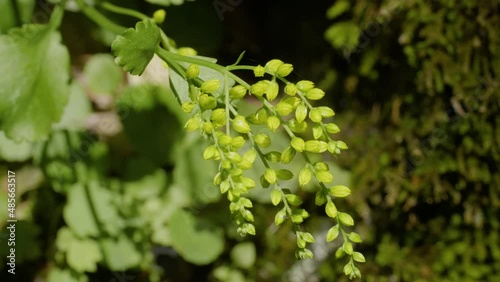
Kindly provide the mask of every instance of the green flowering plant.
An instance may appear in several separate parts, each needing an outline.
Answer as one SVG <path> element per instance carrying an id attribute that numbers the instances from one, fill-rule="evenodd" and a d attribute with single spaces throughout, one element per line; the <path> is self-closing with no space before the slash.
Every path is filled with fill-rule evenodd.
<path id="1" fill-rule="evenodd" d="M 299 187 L 303 187 L 314 180 L 319 187 L 315 197 L 316 206 L 324 206 L 327 215 L 334 221 L 327 234 L 326 239 L 329 243 L 341 236 L 343 243 L 336 253 L 336 257 L 349 256 L 348 261 L 344 268 L 345 274 L 352 278 L 362 276 L 354 262 L 365 262 L 364 255 L 353 250 L 353 244 L 362 242 L 360 236 L 354 232 L 349 232 L 347 228 L 354 225 L 354 220 L 349 214 L 339 211 L 334 202 L 336 198 L 346 198 L 351 192 L 348 187 L 340 185 L 329 187 L 333 179 L 327 164 L 321 161 L 313 163 L 308 155 L 328 153 L 335 157 L 349 147 L 343 142 L 332 137 L 341 130 L 336 124 L 327 120 L 336 114 L 331 108 L 324 106 L 315 106 L 314 102 L 322 99 L 325 95 L 324 91 L 316 87 L 313 81 L 303 80 L 293 83 L 286 78 L 293 70 L 293 66 L 278 59 L 271 60 L 263 66 L 239 65 L 244 53 L 231 66 L 222 66 L 204 57 L 196 56 L 196 51 L 190 48 L 174 48 L 165 33 L 154 24 L 164 21 L 165 14 L 160 11 L 155 13 L 152 19 L 142 16 L 135 28 L 130 28 L 117 37 L 112 46 L 118 64 L 132 74 L 141 74 L 155 53 L 159 57 L 187 84 L 177 83 L 170 77 L 172 89 L 184 112 L 191 115 L 184 128 L 189 131 L 197 131 L 212 142 L 203 153 L 204 159 L 218 161 L 218 171 L 213 180 L 230 202 L 229 209 L 241 236 L 256 235 L 252 210 L 253 202 L 245 195 L 258 185 L 271 190 L 271 204 L 281 207 L 275 216 L 275 224 L 280 226 L 286 219 L 292 222 L 297 244 L 296 257 L 300 259 L 312 258 L 313 254 L 306 246 L 316 241 L 313 235 L 301 229 L 301 223 L 310 215 L 301 205 L 303 200 L 280 183 L 296 176 L 285 166 L 292 162 L 298 153 L 306 161 L 298 176 Z M 275 132 L 282 129 L 290 139 L 289 146 L 281 152 L 264 150 L 271 145 L 271 136 L 265 133 L 256 133 L 257 127 L 263 127 Z M 248 95 L 255 97 L 260 103 L 260 108 L 250 115 L 244 116 L 239 113 L 235 103 Z M 251 170 L 257 158 L 266 166 L 258 183 L 252 178 L 245 176 L 245 171 Z M 234 72 L 243 70 L 250 71 L 260 80 L 251 85 Z M 310 132 L 313 138 L 309 140 L 305 137 Z M 202 78 L 202 72 L 209 75 Z"/>
<path id="2" fill-rule="evenodd" d="M 320 100 L 326 93 L 314 85 L 312 81 L 302 80 L 294 84 L 285 78 L 293 71 L 293 66 L 276 59 L 271 60 L 264 66 L 249 66 L 236 64 L 224 67 L 193 57 L 183 57 L 160 48 L 158 53 L 173 69 L 177 68 L 188 83 L 191 90 L 189 100 L 182 103 L 182 109 L 191 115 L 185 126 L 188 131 L 199 130 L 202 135 L 212 140 L 212 144 L 205 149 L 203 155 L 206 160 L 214 160 L 219 162 L 219 171 L 213 180 L 230 202 L 229 210 L 238 226 L 239 235 L 255 235 L 254 217 L 250 209 L 253 205 L 250 199 L 244 196 L 257 185 L 254 180 L 245 176 L 245 171 L 251 169 L 257 158 L 264 164 L 265 170 L 260 178 L 260 187 L 274 189 L 271 193 L 271 201 L 273 205 L 283 207 L 275 214 L 275 224 L 280 225 L 286 220 L 291 220 L 297 241 L 296 258 L 312 258 L 313 254 L 305 245 L 316 242 L 312 234 L 301 230 L 300 225 L 310 214 L 300 206 L 302 202 L 301 198 L 283 187 L 280 182 L 294 177 L 292 172 L 285 167 L 293 160 L 298 152 L 304 158 L 305 164 L 298 176 L 299 185 L 303 187 L 315 179 L 319 186 L 315 200 L 316 205 L 325 207 L 325 213 L 336 222 L 329 230 L 326 237 L 327 242 L 334 241 L 341 233 L 344 243 L 336 252 L 337 258 L 347 254 L 350 258 L 343 271 L 352 278 L 361 276 L 360 272 L 353 261 L 364 262 L 365 258 L 362 254 L 353 250 L 353 243 L 361 243 L 361 238 L 356 232 L 347 232 L 346 227 L 354 226 L 354 220 L 349 214 L 339 211 L 333 201 L 337 198 L 347 197 L 351 192 L 348 187 L 341 185 L 326 187 L 334 180 L 326 162 L 312 162 L 308 154 L 321 154 L 327 152 L 334 156 L 348 148 L 343 141 L 333 139 L 332 135 L 340 131 L 337 125 L 326 120 L 335 114 L 333 110 L 324 106 L 314 107 L 311 101 Z M 290 139 L 289 147 L 281 152 L 274 151 L 264 152 L 271 143 L 271 137 L 264 133 L 255 133 L 254 126 L 266 127 L 273 132 L 283 129 Z M 240 115 L 234 103 L 247 95 L 252 95 L 260 101 L 261 107 L 253 113 L 247 116 Z M 200 65 L 211 68 L 224 75 L 224 80 L 213 79 L 204 81 L 198 77 Z M 253 71 L 255 77 L 270 76 L 270 79 L 263 79 L 253 84 L 249 84 L 233 73 L 236 69 Z M 190 64 L 185 72 L 174 64 L 175 60 Z M 308 130 L 312 131 L 313 140 L 305 140 L 301 137 Z M 280 98 L 280 83 L 285 95 Z M 238 84 L 233 87 L 231 79 Z M 270 103 L 278 99 L 277 104 Z"/>
<path id="3" fill-rule="evenodd" d="M 272 191 L 270 195 L 272 204 L 279 207 L 274 220 L 277 226 L 289 220 L 296 237 L 297 248 L 295 254 L 298 259 L 312 258 L 313 254 L 307 245 L 315 242 L 313 235 L 300 226 L 309 216 L 309 212 L 301 206 L 303 202 L 300 196 L 284 186 L 283 182 L 294 178 L 298 180 L 299 188 L 316 181 L 318 187 L 315 197 L 315 204 L 324 207 L 326 215 L 333 220 L 325 239 L 329 242 L 341 237 L 343 243 L 336 252 L 337 257 L 349 257 L 343 271 L 351 278 L 362 276 L 354 262 L 364 262 L 365 258 L 361 253 L 354 251 L 354 244 L 362 242 L 360 236 L 348 230 L 355 222 L 349 214 L 339 210 L 334 200 L 348 196 L 351 192 L 348 187 L 340 185 L 332 186 L 333 178 L 327 163 L 322 161 L 313 162 L 311 156 L 327 154 L 335 157 L 348 147 L 345 143 L 334 138 L 334 134 L 340 131 L 339 127 L 329 120 L 336 113 L 328 107 L 314 104 L 325 96 L 325 92 L 308 80 L 293 82 L 287 78 L 293 71 L 293 65 L 274 58 L 263 66 L 241 65 L 242 53 L 234 64 L 227 66 L 218 65 L 215 59 L 199 56 L 195 50 L 189 47 L 177 48 L 174 42 L 157 26 L 167 18 L 165 11 L 159 9 L 150 17 L 139 12 L 104 2 L 98 2 L 99 8 L 110 12 L 134 17 L 139 19 L 134 28 L 126 28 L 110 20 L 95 7 L 82 0 L 76 0 L 80 11 L 103 28 L 118 34 L 111 47 L 116 63 L 131 75 L 142 75 L 153 58 L 157 56 L 168 66 L 170 87 L 183 111 L 191 115 L 185 124 L 186 131 L 197 132 L 211 143 L 203 151 L 204 160 L 218 162 L 218 170 L 212 181 L 227 198 L 231 215 L 237 225 L 237 231 L 241 236 L 256 235 L 255 219 L 251 210 L 253 204 L 247 193 L 258 186 Z M 268 150 L 274 137 L 260 130 L 264 128 L 274 133 L 283 132 L 290 140 L 283 151 Z M 247 96 L 251 96 L 260 103 L 258 109 L 250 114 L 242 114 L 238 106 Z M 49 32 L 56 30 L 60 25 L 66 1 L 61 1 L 55 9 Z M 258 180 L 248 176 L 249 171 L 257 160 L 265 166 Z M 235 73 L 250 70 L 259 81 L 250 84 Z M 298 155 L 304 160 L 299 175 L 294 175 L 288 166 L 293 162 L 300 162 Z"/>

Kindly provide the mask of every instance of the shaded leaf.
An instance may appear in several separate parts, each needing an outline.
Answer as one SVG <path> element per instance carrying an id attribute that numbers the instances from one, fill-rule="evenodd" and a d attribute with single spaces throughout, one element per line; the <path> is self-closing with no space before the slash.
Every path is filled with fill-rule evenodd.
<path id="1" fill-rule="evenodd" d="M 121 271 L 138 266 L 141 261 L 141 255 L 137 250 L 133 242 L 123 234 L 116 239 L 107 238 L 102 241 L 103 250 L 106 260 L 108 267 L 112 270 L 117 271 Z"/>
<path id="2" fill-rule="evenodd" d="M 81 240 L 75 239 L 68 247 L 66 257 L 68 265 L 75 270 L 79 272 L 95 272 L 97 269 L 97 263 L 102 260 L 102 255 L 98 245 L 95 241 L 89 239 Z"/>
<path id="3" fill-rule="evenodd" d="M 204 265 L 213 262 L 222 252 L 224 248 L 224 243 L 223 230 L 219 227 L 208 221 L 198 217 L 195 217 L 190 213 L 179 209 L 170 217 L 169 228 L 171 234 L 172 244 L 174 248 L 186 261 L 199 265 Z"/>
<path id="4" fill-rule="evenodd" d="M 69 94 L 68 82 L 69 78 L 69 54 L 65 46 L 60 43 L 61 38 L 59 33 L 44 25 L 26 25 L 21 28 L 10 29 L 9 35 L 0 35 L 0 73 L 3 73 L 0 77 L 0 98 L 0 126 L 9 138 L 18 141 L 24 140 L 33 141 L 45 139 L 51 131 L 52 124 L 60 119 Z"/>

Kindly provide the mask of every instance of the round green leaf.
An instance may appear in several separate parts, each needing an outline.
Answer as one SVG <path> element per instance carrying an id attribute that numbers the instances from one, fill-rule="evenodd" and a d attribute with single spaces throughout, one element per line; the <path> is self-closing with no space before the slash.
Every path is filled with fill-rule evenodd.
<path id="1" fill-rule="evenodd" d="M 44 25 L 25 25 L 21 28 L 14 28 L 10 30 L 9 35 L 0 35 L 0 74 L 0 98 L 0 127 L 4 130 L 7 137 L 15 141 L 35 141 L 45 139 L 52 129 L 52 124 L 60 119 L 69 94 L 69 53 L 65 46 L 60 43 L 61 37 L 59 33 Z"/>
<path id="2" fill-rule="evenodd" d="M 256 252 L 255 245 L 251 242 L 243 242 L 245 243 L 240 243 L 235 246 L 231 251 L 231 258 L 233 262 L 236 265 L 241 268 L 247 269 L 252 267 L 254 265 L 256 258 Z"/>
<path id="3" fill-rule="evenodd" d="M 120 235 L 117 240 L 109 238 L 102 240 L 103 253 L 106 258 L 107 266 L 112 270 L 117 271 L 121 271 L 138 266 L 141 261 L 141 255 L 137 250 L 133 242 L 128 238 L 124 235 Z"/>
<path id="4" fill-rule="evenodd" d="M 134 75 L 141 75 L 144 71 L 146 67 L 153 57 L 156 49 L 160 42 L 160 32 L 157 26 L 151 20 L 144 20 L 136 24 L 135 29 L 133 28 L 127 29 L 122 35 L 118 35 L 114 42 L 112 44 L 112 53 L 116 56 L 115 61 L 118 65 L 123 67 L 124 70 Z"/>
<path id="5" fill-rule="evenodd" d="M 121 69 L 117 65 L 114 61 L 113 57 L 108 54 L 98 54 L 92 56 L 86 64 L 84 68 L 84 72 L 88 85 L 93 92 L 100 93 L 112 93 L 121 83 L 123 78 Z"/>
<path id="6" fill-rule="evenodd" d="M 172 214 L 169 223 L 169 227 L 173 248 L 187 261 L 199 265 L 204 265 L 213 262 L 222 252 L 224 248 L 224 243 L 223 230 L 219 227 L 208 221 L 200 218 L 195 217 L 190 213 L 179 209 Z"/>
<path id="7" fill-rule="evenodd" d="M 75 270 L 79 272 L 95 272 L 97 269 L 97 263 L 102 260 L 102 256 L 101 252 L 97 243 L 93 240 L 85 239 L 87 240 L 73 240 L 68 249 L 66 257 L 68 265 Z"/>

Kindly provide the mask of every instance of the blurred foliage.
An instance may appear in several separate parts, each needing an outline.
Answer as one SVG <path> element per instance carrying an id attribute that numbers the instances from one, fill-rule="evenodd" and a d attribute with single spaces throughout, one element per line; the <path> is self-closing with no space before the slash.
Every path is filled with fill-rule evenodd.
<path id="1" fill-rule="evenodd" d="M 499 1 L 398 1 L 388 0 L 375 2 L 362 0 L 354 1 L 338 0 L 327 10 L 327 17 L 335 22 L 325 31 L 325 37 L 349 63 L 347 70 L 339 79 L 348 101 L 341 128 L 350 128 L 344 138 L 354 150 L 340 161 L 351 171 L 355 194 L 352 200 L 370 232 L 365 241 L 365 247 L 372 250 L 372 255 L 365 267 L 366 281 L 496 281 L 500 279 L 500 220 L 500 126 L 500 38 L 498 32 L 500 26 Z"/>
<path id="2" fill-rule="evenodd" d="M 360 267 L 366 281 L 500 281 L 500 168 L 500 117 L 499 113 L 500 31 L 499 1 L 390 0 L 320 1 L 314 4 L 306 1 L 231 1 L 239 4 L 225 11 L 222 23 L 211 1 L 126 0 L 113 2 L 150 14 L 162 5 L 168 6 L 165 29 L 179 46 L 193 46 L 203 54 L 221 57 L 222 62 L 231 64 L 243 49 L 248 51 L 245 60 L 264 61 L 278 56 L 304 70 L 293 75 L 313 80 L 322 79 L 320 88 L 330 88 L 330 101 L 338 111 L 335 120 L 343 130 L 340 134 L 351 149 L 336 160 L 342 168 L 329 163 L 336 184 L 351 184 L 353 191 L 349 206 L 356 207 L 357 232 L 365 239 L 361 247 L 368 263 Z M 227 207 L 211 180 L 218 167 L 202 159 L 202 152 L 206 145 L 198 138 L 182 130 L 187 116 L 179 110 L 162 75 L 166 71 L 160 63 L 153 66 L 139 79 L 124 75 L 111 61 L 108 47 L 114 36 L 78 14 L 73 0 L 69 2 L 61 33 L 71 59 L 72 81 L 68 88 L 68 101 L 61 120 L 51 128 L 37 127 L 34 131 L 52 131 L 48 140 L 16 143 L 0 131 L 0 169 L 3 188 L 7 168 L 16 171 L 18 184 L 17 231 L 17 261 L 19 282 L 44 277 L 49 281 L 279 281 L 344 281 L 342 266 L 335 258 L 334 245 L 318 242 L 312 245 L 315 259 L 303 262 L 294 260 L 295 243 L 287 225 L 277 229 L 273 223 L 277 209 L 269 204 L 269 190 L 254 192 L 251 199 L 262 204 L 254 207 L 258 236 L 241 239 L 230 221 Z M 47 22 L 51 7 L 44 1 L 0 1 L 0 34 L 29 21 Z M 301 195 L 312 216 L 305 228 L 315 236 L 325 236 L 329 226 L 323 211 L 315 208 L 313 196 Z M 52 30 L 34 29 L 44 40 L 28 42 L 30 47 L 51 52 L 46 46 L 58 38 Z M 134 20 L 109 13 L 109 17 L 127 26 L 134 26 Z M 39 54 L 33 53 L 19 68 L 36 66 Z M 63 76 L 49 66 L 51 62 L 38 62 L 49 76 Z M 282 136 L 275 135 L 273 141 L 276 151 L 288 146 Z M 5 102 L 0 102 L 0 122 L 12 111 Z M 0 253 L 3 259 L 7 255 L 3 239 L 7 234 L 2 227 Z M 8 215 L 1 209 L 0 221 L 4 223 Z M 0 201 L 6 203 L 6 192 L 1 190 Z M 36 121 L 48 125 L 50 116 Z M 4 271 L 0 276 L 2 281 L 10 278 Z M 293 191 L 298 183 L 287 183 Z M 199 237 L 198 245 L 188 238 Z"/>

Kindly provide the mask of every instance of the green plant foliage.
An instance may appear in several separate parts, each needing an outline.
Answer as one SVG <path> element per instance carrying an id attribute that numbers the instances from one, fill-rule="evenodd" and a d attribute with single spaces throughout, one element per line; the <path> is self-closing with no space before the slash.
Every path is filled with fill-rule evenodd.
<path id="1" fill-rule="evenodd" d="M 109 94 L 116 89 L 122 83 L 123 77 L 122 73 L 119 68 L 114 61 L 114 59 L 111 55 L 107 54 L 95 54 L 86 64 L 84 70 L 84 74 L 87 80 L 89 86 L 93 92 L 98 93 Z"/>
<path id="2" fill-rule="evenodd" d="M 16 258 L 20 269 L 31 269 L 21 274 L 20 280 L 74 281 L 123 280 L 117 276 L 119 272 L 129 272 L 140 281 L 202 281 L 208 277 L 222 281 L 258 281 L 257 267 L 270 267 L 260 262 L 261 243 L 274 233 L 280 232 L 272 242 L 274 250 L 283 244 L 288 261 L 314 258 L 313 244 L 330 242 L 340 255 L 345 275 L 352 278 L 362 276 L 357 266 L 367 260 L 358 250 L 361 237 L 352 230 L 355 220 L 341 203 L 351 192 L 344 173 L 331 162 L 349 147 L 338 138 L 339 128 L 334 121 L 335 111 L 321 101 L 328 94 L 309 79 L 294 77 L 294 65 L 273 58 L 262 65 L 245 65 L 244 51 L 232 65 L 222 65 L 214 58 L 201 56 L 191 47 L 179 47 L 159 26 L 170 22 L 165 10 L 152 11 L 154 7 L 145 2 L 166 6 L 183 4 L 183 1 L 143 1 L 144 11 L 133 9 L 131 0 L 119 7 L 108 1 L 70 1 L 50 1 L 55 7 L 35 6 L 34 12 L 44 12 L 48 20 L 45 24 L 26 23 L 33 11 L 34 1 L 12 1 L 2 6 L 8 15 L 0 23 L 0 69 L 5 74 L 0 80 L 0 158 L 1 183 L 11 183 L 8 171 L 16 171 L 16 205 L 17 232 Z M 2 190 L 0 198 L 3 202 L 13 196 Z M 344 4 L 334 13 L 339 14 L 349 8 Z M 4 258 L 9 251 L 2 244 L 1 251 Z M 326 232 L 316 232 L 318 221 Z M 204 274 L 191 269 L 206 269 Z M 115 37 L 111 43 L 103 37 Z M 0 218 L 8 218 L 3 209 Z M 3 262 L 2 269 L 10 267 Z"/>
<path id="3" fill-rule="evenodd" d="M 343 33 L 333 39 L 328 30 L 324 35 L 349 63 L 348 73 L 340 78 L 346 92 L 352 93 L 351 105 L 368 114 L 344 115 L 341 127 L 354 128 L 356 133 L 350 138 L 354 152 L 343 160 L 342 164 L 353 172 L 353 190 L 359 193 L 354 202 L 366 214 L 362 218 L 386 224 L 367 224 L 374 234 L 363 243 L 378 249 L 374 254 L 373 273 L 366 276 L 368 282 L 395 279 L 402 281 L 496 281 L 500 267 L 498 260 L 499 241 L 495 241 L 499 230 L 498 214 L 500 209 L 499 195 L 500 179 L 498 172 L 500 157 L 498 131 L 500 59 L 498 29 L 500 17 L 496 9 L 498 1 L 475 2 L 471 1 L 382 1 L 378 3 L 360 0 L 351 2 L 352 10 L 343 10 L 338 0 L 329 11 L 336 16 L 343 15 L 330 29 L 347 22 L 356 27 L 357 32 L 338 31 Z M 369 96 L 375 94 L 379 97 L 375 100 Z"/>
<path id="4" fill-rule="evenodd" d="M 33 141 L 45 139 L 51 131 L 52 124 L 60 119 L 63 110 L 68 98 L 69 62 L 69 55 L 65 46 L 60 43 L 60 35 L 52 26 L 44 25 L 26 25 L 21 28 L 10 29 L 9 35 L 0 35 L 0 57 L 2 62 L 0 70 L 3 74 L 0 79 L 1 88 L 0 95 L 3 99 L 0 103 L 0 124 L 7 137 L 16 141 Z M 13 100 L 17 101 L 15 108 L 10 105 Z M 52 62 L 59 62 L 53 66 Z M 22 84 L 18 85 L 21 80 Z"/>
<path id="5" fill-rule="evenodd" d="M 172 245 L 185 259 L 195 264 L 206 264 L 213 261 L 222 253 L 224 246 L 223 233 L 221 229 L 208 220 L 196 217 L 189 213 L 179 209 L 172 214 L 169 223 L 170 233 Z"/>
<path id="6" fill-rule="evenodd" d="M 255 245 L 251 242 L 242 242 L 232 248 L 231 253 L 231 259 L 236 266 L 246 269 L 251 268 L 254 264 L 256 260 L 256 252 Z"/>

